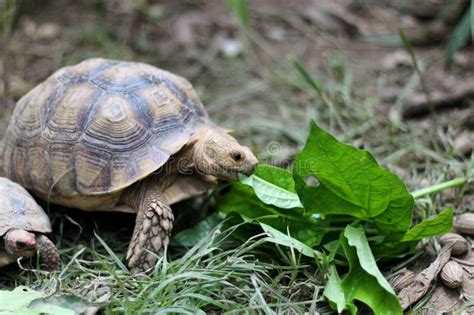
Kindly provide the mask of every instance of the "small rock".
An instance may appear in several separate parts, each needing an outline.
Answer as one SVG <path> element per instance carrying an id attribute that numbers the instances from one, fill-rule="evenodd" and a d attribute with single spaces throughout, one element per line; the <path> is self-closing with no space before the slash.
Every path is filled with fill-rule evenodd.
<path id="1" fill-rule="evenodd" d="M 411 67 L 412 63 L 410 55 L 404 50 L 399 49 L 401 50 L 396 50 L 395 52 L 388 54 L 382 59 L 382 65 L 383 69 L 387 70 L 391 70 L 396 68 L 399 66 L 407 66 Z"/>
<path id="2" fill-rule="evenodd" d="M 441 271 L 440 276 L 443 283 L 443 284 L 449 288 L 455 289 L 460 287 L 462 285 L 463 279 L 463 274 L 464 272 L 462 268 L 457 262 L 453 261 L 448 261 Z"/>
<path id="3" fill-rule="evenodd" d="M 56 37 L 58 36 L 60 30 L 58 25 L 55 23 L 50 22 L 40 25 L 36 31 L 36 37 L 39 39 L 44 39 L 44 40 L 57 38 Z"/>
<path id="4" fill-rule="evenodd" d="M 37 27 L 36 22 L 31 19 L 28 17 L 24 17 L 21 21 L 21 25 L 23 29 L 23 31 L 26 36 L 31 38 L 35 36 L 36 31 Z"/>
<path id="5" fill-rule="evenodd" d="M 459 134 L 454 141 L 453 147 L 456 152 L 466 155 L 470 153 L 473 150 L 474 146 L 474 132 L 470 132 L 466 131 Z"/>
<path id="6" fill-rule="evenodd" d="M 364 146 L 364 139 L 360 137 L 356 139 L 355 138 L 352 142 L 352 145 L 360 149 L 362 149 Z"/>
<path id="7" fill-rule="evenodd" d="M 468 66 L 470 61 L 470 57 L 465 53 L 461 51 L 460 51 L 453 56 L 453 64 L 460 67 L 466 67 Z"/>
<path id="8" fill-rule="evenodd" d="M 238 56 L 242 51 L 242 46 L 241 42 L 235 39 L 231 39 L 227 38 L 222 40 L 219 46 L 219 48 L 223 54 L 223 55 L 227 57 L 234 58 Z"/>
<path id="9" fill-rule="evenodd" d="M 465 254 L 468 249 L 470 245 L 468 241 L 465 238 L 458 234 L 454 233 L 448 233 L 443 235 L 442 235 L 439 240 L 440 244 L 443 246 L 449 243 L 454 243 L 454 245 L 450 253 L 454 256 L 459 256 Z"/>
<path id="10" fill-rule="evenodd" d="M 390 280 L 389 282 L 392 287 L 396 293 L 400 292 L 403 288 L 410 286 L 415 280 L 415 275 L 413 271 L 409 270 L 399 274 L 391 279 Z"/>
<path id="11" fill-rule="evenodd" d="M 464 234 L 470 235 L 474 235 L 474 213 L 463 213 L 465 214 L 458 215 L 454 217 L 453 224 L 453 229 L 459 233 Z"/>
<path id="12" fill-rule="evenodd" d="M 391 123 L 395 124 L 393 125 L 398 125 L 401 123 L 402 119 L 402 114 L 400 110 L 394 107 L 392 108 L 391 108 L 388 114 L 388 117 Z"/>
<path id="13" fill-rule="evenodd" d="M 282 41 L 285 39 L 285 30 L 279 27 L 275 26 L 276 27 L 272 27 L 268 30 L 267 35 L 269 38 L 275 41 L 281 42 Z"/>
<path id="14" fill-rule="evenodd" d="M 433 184 L 432 180 L 423 177 L 423 178 L 418 179 L 416 187 L 423 188 L 429 187 L 433 185 Z"/>

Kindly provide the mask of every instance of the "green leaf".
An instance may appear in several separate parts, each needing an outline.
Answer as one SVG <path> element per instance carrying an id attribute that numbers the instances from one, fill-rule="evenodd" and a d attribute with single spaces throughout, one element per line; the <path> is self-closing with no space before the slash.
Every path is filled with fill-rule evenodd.
<path id="1" fill-rule="evenodd" d="M 206 218 L 201 221 L 191 228 L 181 231 L 174 236 L 171 241 L 171 246 L 176 246 L 191 247 L 195 245 L 213 230 L 222 220 L 222 214 L 216 212 L 210 215 Z"/>
<path id="2" fill-rule="evenodd" d="M 357 227 L 347 226 L 344 233 L 345 238 L 341 239 L 345 254 L 349 262 L 349 271 L 342 281 L 341 285 L 344 291 L 346 301 L 358 300 L 365 303 L 372 309 L 375 314 L 402 314 L 402 310 L 398 300 L 393 290 L 378 268 L 362 227 Z"/>
<path id="3" fill-rule="evenodd" d="M 47 304 L 39 306 L 40 307 L 33 309 L 39 313 L 35 314 L 42 315 L 46 314 L 55 315 L 66 315 L 87 314 L 91 314 L 91 313 L 77 312 L 76 311 L 54 305 L 45 305 Z M 29 313 L 25 313 L 23 314 L 27 314 Z M 93 314 L 96 312 L 92 313 L 92 315 Z"/>
<path id="4" fill-rule="evenodd" d="M 33 308 L 24 309 L 18 312 L 0 312 L 0 315 L 11 315 L 15 314 L 28 315 L 42 315 L 46 314 L 51 315 L 73 315 L 78 314 L 72 310 L 71 310 L 61 307 L 54 305 L 48 305 L 44 304 Z"/>
<path id="5" fill-rule="evenodd" d="M 292 173 L 285 169 L 284 169 L 270 165 L 258 165 L 253 174 L 258 177 L 289 192 L 296 193 L 295 184 Z"/>
<path id="6" fill-rule="evenodd" d="M 448 232 L 451 230 L 453 217 L 453 209 L 447 208 L 436 216 L 432 218 L 424 220 L 420 223 L 404 233 L 394 233 L 379 240 L 375 237 L 370 238 L 371 248 L 378 260 L 390 258 L 400 258 L 414 252 L 417 242 L 425 238 L 443 234 Z"/>
<path id="7" fill-rule="evenodd" d="M 308 257 L 315 257 L 315 250 L 305 244 L 290 236 L 281 232 L 266 224 L 261 222 L 259 223 L 262 228 L 269 236 L 273 238 L 274 243 L 292 248 L 296 250 L 302 254 Z"/>
<path id="8" fill-rule="evenodd" d="M 227 5 L 237 17 L 242 26 L 247 29 L 250 27 L 250 22 L 249 13 L 246 0 L 227 0 L 225 1 Z"/>
<path id="9" fill-rule="evenodd" d="M 464 46 L 471 35 L 472 30 L 471 29 L 472 22 L 471 19 L 471 14 L 472 6 L 474 6 L 474 3 L 471 2 L 471 8 L 465 12 L 461 19 L 454 30 L 451 38 L 448 43 L 446 52 L 446 56 L 445 61 L 448 65 L 452 63 L 454 55 Z"/>
<path id="10" fill-rule="evenodd" d="M 266 204 L 275 206 L 279 208 L 285 209 L 298 208 L 302 207 L 301 203 L 298 196 L 295 192 L 294 183 L 291 173 L 282 169 L 270 166 L 258 166 L 256 173 L 248 177 L 242 178 L 240 182 L 253 188 L 257 197 Z"/>
<path id="11" fill-rule="evenodd" d="M 94 314 L 98 311 L 99 307 L 97 306 L 91 306 L 79 297 L 72 295 L 61 295 L 57 296 L 53 296 L 46 298 L 34 300 L 30 305 L 31 310 L 43 310 L 43 313 L 52 314 L 62 315 L 73 314 Z M 52 310 L 56 310 L 53 312 Z"/>
<path id="12" fill-rule="evenodd" d="M 378 269 L 376 262 L 373 256 L 364 231 L 363 227 L 357 227 L 347 226 L 344 232 L 344 235 L 348 241 L 348 244 L 356 248 L 356 253 L 361 267 L 368 273 L 375 277 L 380 285 L 388 292 L 394 294 L 393 290 L 387 281 L 383 276 Z"/>
<path id="13" fill-rule="evenodd" d="M 44 297 L 46 293 L 38 291 L 35 291 L 24 286 L 20 286 L 11 291 L 0 291 L 0 311 L 17 311 L 25 309 L 33 300 Z"/>
<path id="14" fill-rule="evenodd" d="M 415 253 L 415 249 L 418 242 L 417 241 L 400 243 L 399 240 L 395 242 L 386 242 L 376 245 L 372 244 L 371 247 L 374 255 L 378 261 L 387 260 L 392 260 L 395 258 L 402 258 Z"/>
<path id="15" fill-rule="evenodd" d="M 90 307 L 79 298 L 74 296 L 56 296 L 45 298 L 46 294 L 40 291 L 35 291 L 24 286 L 20 286 L 11 291 L 0 291 L 0 315 L 14 314 L 37 315 L 41 314 L 62 315 L 73 315 L 77 313 L 82 313 L 88 310 L 97 310 L 97 307 Z"/>
<path id="16" fill-rule="evenodd" d="M 448 208 L 443 211 L 433 218 L 425 220 L 409 230 L 405 233 L 400 241 L 402 242 L 417 241 L 427 237 L 429 237 L 447 233 L 451 230 L 452 226 L 453 216 L 453 208 Z"/>
<path id="17" fill-rule="evenodd" d="M 338 314 L 342 312 L 345 308 L 347 303 L 345 297 L 344 291 L 341 285 L 341 281 L 337 273 L 337 271 L 334 265 L 331 265 L 329 269 L 329 276 L 323 294 L 328 300 L 336 304 Z"/>
<path id="18" fill-rule="evenodd" d="M 413 198 L 399 178 L 388 170 L 380 166 L 369 152 L 360 150 L 340 142 L 331 135 L 320 128 L 312 120 L 310 133 L 306 145 L 298 155 L 293 170 L 297 192 L 306 212 L 324 214 L 340 214 L 349 215 L 366 220 L 372 220 L 384 233 L 395 232 L 405 232 L 411 224 L 411 218 L 414 202 Z M 319 182 L 319 186 L 311 186 L 305 183 L 305 177 L 314 176 Z"/>
<path id="19" fill-rule="evenodd" d="M 225 194 L 219 201 L 219 211 L 225 214 L 236 212 L 251 218 L 253 218 L 270 215 L 276 215 L 280 214 L 279 210 L 269 205 L 264 204 L 255 194 L 252 187 L 239 183 L 234 183 L 229 193 Z"/>
<path id="20" fill-rule="evenodd" d="M 220 198 L 218 202 L 219 207 L 218 210 L 226 215 L 235 212 L 241 215 L 269 225 L 285 234 L 288 228 L 292 236 L 310 246 L 318 245 L 327 231 L 327 222 L 323 222 L 303 213 L 302 209 L 297 208 L 293 209 L 281 209 L 271 205 L 264 204 L 256 195 L 252 187 L 239 183 L 235 183 L 232 187 L 231 191 Z"/>

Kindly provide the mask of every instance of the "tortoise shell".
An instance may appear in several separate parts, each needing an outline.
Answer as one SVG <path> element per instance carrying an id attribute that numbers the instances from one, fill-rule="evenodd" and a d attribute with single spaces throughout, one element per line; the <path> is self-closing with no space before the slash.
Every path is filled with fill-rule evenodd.
<path id="1" fill-rule="evenodd" d="M 160 168 L 171 156 L 179 151 L 200 127 L 212 124 L 202 104 L 188 81 L 181 77 L 146 64 L 102 59 L 90 59 L 75 65 L 62 68 L 19 100 L 12 116 L 7 132 L 3 154 L 3 166 L 6 176 L 41 196 L 50 194 L 67 195 L 80 194 L 86 196 L 105 194 L 122 190 Z"/>
<path id="2" fill-rule="evenodd" d="M 49 219 L 43 210 L 32 197 L 24 188 L 4 177 L 0 177 L 0 236 L 3 236 L 9 229 L 20 229 L 35 232 L 47 233 L 51 232 L 51 225 Z"/>

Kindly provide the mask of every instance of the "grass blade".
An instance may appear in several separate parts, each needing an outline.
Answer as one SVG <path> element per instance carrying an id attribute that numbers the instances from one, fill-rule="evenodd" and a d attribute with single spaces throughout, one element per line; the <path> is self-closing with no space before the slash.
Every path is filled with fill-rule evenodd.
<path id="1" fill-rule="evenodd" d="M 445 60 L 446 65 L 450 65 L 452 63 L 454 55 L 465 45 L 471 34 L 471 29 L 474 22 L 473 4 L 471 1 L 470 9 L 466 11 L 466 12 L 462 17 L 460 21 L 457 25 L 448 44 L 446 53 Z"/>
<path id="2" fill-rule="evenodd" d="M 428 101 L 431 103 L 431 95 L 425 81 L 421 70 L 417 62 L 417 60 L 416 56 L 406 35 L 403 29 L 399 29 L 399 35 L 402 42 L 406 51 L 408 52 L 412 61 L 413 66 L 420 79 L 420 82 L 422 86 L 423 91 Z"/>
<path id="3" fill-rule="evenodd" d="M 293 60 L 293 63 L 292 61 L 294 67 L 305 81 L 306 83 L 312 87 L 317 94 L 321 97 L 323 97 L 323 91 L 319 84 L 318 84 L 306 70 L 297 60 Z"/>
<path id="4" fill-rule="evenodd" d="M 470 11 L 470 22 L 471 28 L 470 26 L 471 34 L 471 40 L 474 44 L 474 4 L 472 3 L 471 3 L 469 11 Z"/>
<path id="5" fill-rule="evenodd" d="M 16 0 L 7 0 L 2 4 L 0 4 L 0 8 L 3 12 L 0 16 L 0 31 L 2 32 L 4 37 L 8 36 L 8 34 L 11 30 L 13 24 L 13 20 L 15 15 L 16 9 Z"/>
<path id="6" fill-rule="evenodd" d="M 113 251 L 101 237 L 94 231 L 94 236 L 98 239 L 101 244 L 105 249 L 107 252 L 113 259 L 116 263 L 123 271 L 128 272 L 130 271 L 128 269 L 116 255 Z"/>
<path id="7" fill-rule="evenodd" d="M 236 16 L 239 20 L 240 24 L 246 29 L 250 29 L 250 20 L 249 13 L 246 0 L 227 0 L 225 1 L 227 5 Z"/>

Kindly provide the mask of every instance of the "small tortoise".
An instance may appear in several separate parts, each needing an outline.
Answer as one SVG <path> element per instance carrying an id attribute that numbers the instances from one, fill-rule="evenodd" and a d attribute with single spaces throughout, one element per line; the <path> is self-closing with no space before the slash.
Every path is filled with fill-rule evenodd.
<path id="1" fill-rule="evenodd" d="M 173 223 L 173 215 L 170 205 L 187 198 L 202 194 L 217 180 L 234 180 L 238 178 L 238 173 L 251 174 L 256 167 L 257 159 L 247 147 L 242 146 L 223 129 L 213 124 L 189 82 L 181 77 L 146 64 L 102 59 L 89 59 L 78 64 L 60 69 L 22 98 L 17 104 L 8 128 L 2 158 L 4 171 L 7 177 L 19 183 L 43 199 L 66 206 L 92 211 L 117 211 L 137 213 L 135 227 L 127 254 L 128 265 L 134 273 L 149 270 L 156 262 L 156 252 L 167 246 Z"/>
<path id="2" fill-rule="evenodd" d="M 13 263 L 20 257 L 30 257 L 38 251 L 43 265 L 46 270 L 57 270 L 59 266 L 59 255 L 57 249 L 53 244 L 43 233 L 51 233 L 51 225 L 49 219 L 43 210 L 24 188 L 4 177 L 0 177 L 0 267 Z"/>

